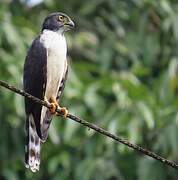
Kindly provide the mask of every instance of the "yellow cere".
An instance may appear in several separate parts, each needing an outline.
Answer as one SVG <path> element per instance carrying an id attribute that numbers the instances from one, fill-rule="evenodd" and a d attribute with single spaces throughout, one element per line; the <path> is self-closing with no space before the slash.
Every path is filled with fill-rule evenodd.
<path id="1" fill-rule="evenodd" d="M 63 22 L 64 18 L 63 16 L 59 16 L 58 18 L 61 22 L 62 20 Z"/>

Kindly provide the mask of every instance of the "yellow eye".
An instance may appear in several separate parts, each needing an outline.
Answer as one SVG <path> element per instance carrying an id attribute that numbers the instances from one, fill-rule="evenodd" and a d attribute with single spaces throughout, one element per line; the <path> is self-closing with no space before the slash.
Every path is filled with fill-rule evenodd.
<path id="1" fill-rule="evenodd" d="M 64 19 L 64 17 L 62 16 L 58 16 L 58 20 L 61 21 L 65 20 Z"/>

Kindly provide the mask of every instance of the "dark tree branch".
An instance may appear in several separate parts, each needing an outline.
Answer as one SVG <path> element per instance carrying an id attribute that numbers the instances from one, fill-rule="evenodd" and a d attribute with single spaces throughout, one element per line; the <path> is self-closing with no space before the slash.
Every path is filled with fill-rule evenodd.
<path id="1" fill-rule="evenodd" d="M 122 143 L 131 148 L 141 152 L 148 156 L 149 156 L 159 161 L 172 167 L 176 169 L 178 169 L 178 165 L 177 164 L 162 157 L 152 152 L 141 147 L 131 143 L 125 140 L 120 137 L 113 134 L 95 125 L 84 120 L 73 115 L 69 113 L 67 116 L 67 117 L 92 129 L 98 132 L 99 133 L 109 137 L 114 140 Z M 41 104 L 42 105 L 47 107 L 48 108 L 52 107 L 51 106 L 43 101 L 27 93 L 12 86 L 11 86 L 4 82 L 0 80 L 0 86 L 2 86 L 6 88 L 30 99 L 36 102 Z M 61 111 L 60 110 L 56 110 L 59 114 L 63 115 Z"/>

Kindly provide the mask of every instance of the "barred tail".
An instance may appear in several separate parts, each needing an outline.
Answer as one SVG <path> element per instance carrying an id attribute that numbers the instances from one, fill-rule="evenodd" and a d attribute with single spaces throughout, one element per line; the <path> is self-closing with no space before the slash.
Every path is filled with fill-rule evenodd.
<path id="1" fill-rule="evenodd" d="M 33 172 L 39 171 L 40 165 L 40 149 L 41 141 L 38 135 L 37 134 L 35 125 L 33 116 L 31 113 L 28 117 L 27 115 L 26 124 L 26 137 L 25 154 L 25 166 L 26 168 L 30 168 Z"/>

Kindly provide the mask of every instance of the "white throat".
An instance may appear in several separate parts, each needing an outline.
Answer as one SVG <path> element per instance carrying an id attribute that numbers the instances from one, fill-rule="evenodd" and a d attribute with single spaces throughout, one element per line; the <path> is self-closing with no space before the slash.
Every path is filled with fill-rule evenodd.
<path id="1" fill-rule="evenodd" d="M 61 51 L 62 52 L 68 53 L 67 52 L 66 40 L 64 34 L 60 31 L 53 31 L 45 29 L 44 29 L 40 38 L 40 41 L 44 46 L 45 47 L 48 49 L 49 48 L 54 51 L 56 50 L 54 49 L 57 49 Z M 60 47 L 61 49 L 61 50 L 59 49 Z"/>

